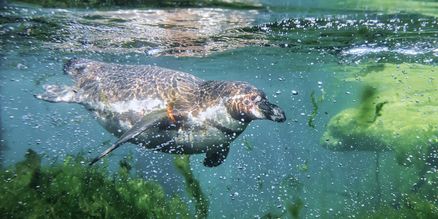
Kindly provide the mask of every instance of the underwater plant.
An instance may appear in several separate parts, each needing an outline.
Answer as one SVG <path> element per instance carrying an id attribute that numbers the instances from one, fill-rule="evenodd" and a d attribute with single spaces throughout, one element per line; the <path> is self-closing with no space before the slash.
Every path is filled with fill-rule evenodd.
<path id="1" fill-rule="evenodd" d="M 371 211 L 363 211 L 359 213 L 357 218 L 388 219 L 411 218 L 427 219 L 434 218 L 438 218 L 438 206 L 435 199 L 435 203 L 427 200 L 417 194 L 412 193 L 410 194 L 405 194 L 401 201 L 401 206 L 391 206 L 385 205 L 375 210 Z"/>
<path id="2" fill-rule="evenodd" d="M 131 177 L 129 173 L 130 168 L 129 159 L 122 160 L 118 174 L 108 175 L 106 168 L 97 166 L 88 167 L 83 158 L 79 156 L 66 158 L 64 162 L 46 166 L 41 165 L 41 158 L 36 152 L 29 150 L 25 156 L 25 160 L 0 171 L 0 215 L 4 218 L 87 218 L 95 217 L 104 218 L 192 218 L 189 207 L 179 196 L 168 197 L 160 185 L 140 178 Z"/>
<path id="3" fill-rule="evenodd" d="M 318 114 L 319 105 L 324 99 L 324 94 L 323 94 L 317 98 L 315 96 L 315 91 L 312 91 L 310 95 L 311 102 L 312 106 L 312 111 L 308 119 L 308 123 L 307 121 L 308 126 L 315 129 L 315 126 L 314 121 L 316 117 Z"/>
<path id="4" fill-rule="evenodd" d="M 196 218 L 207 218 L 208 212 L 209 203 L 207 198 L 202 191 L 200 185 L 199 181 L 194 178 L 190 165 L 189 155 L 179 155 L 181 156 L 176 156 L 174 162 L 175 166 L 180 172 L 183 176 L 185 180 L 186 184 L 186 189 L 190 196 L 194 199 L 196 207 Z"/>
<path id="5" fill-rule="evenodd" d="M 285 218 L 296 219 L 300 218 L 300 213 L 304 207 L 304 203 L 301 197 L 304 191 L 303 188 L 304 187 L 303 183 L 299 181 L 299 179 L 291 175 L 286 175 L 282 180 L 278 188 L 279 199 L 283 202 L 280 211 L 279 209 L 272 210 L 266 213 L 261 217 L 262 219 L 281 218 Z M 276 207 L 279 208 L 280 206 Z"/>

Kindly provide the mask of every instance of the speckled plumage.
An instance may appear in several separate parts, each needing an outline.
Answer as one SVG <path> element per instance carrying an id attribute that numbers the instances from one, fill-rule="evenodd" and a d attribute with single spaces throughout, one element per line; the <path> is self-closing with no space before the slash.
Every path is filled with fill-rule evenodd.
<path id="1" fill-rule="evenodd" d="M 270 119 L 276 121 L 285 121 L 284 113 L 276 106 L 267 102 L 264 93 L 248 83 L 235 81 L 205 81 L 187 73 L 149 65 L 125 65 L 113 64 L 83 59 L 72 59 L 65 64 L 64 70 L 67 74 L 71 75 L 75 82 L 72 87 L 51 85 L 44 86 L 47 92 L 36 97 L 53 102 L 73 102 L 83 104 L 89 110 L 94 112 L 100 123 L 110 132 L 123 139 L 132 143 L 140 144 L 145 147 L 169 153 L 207 153 L 205 164 L 209 166 L 219 165 L 225 158 L 229 150 L 228 146 L 246 127 L 252 119 Z M 144 128 L 141 123 L 149 124 Z M 160 118 L 148 118 L 152 116 Z M 116 146 L 107 153 L 119 146 Z"/>
<path id="2" fill-rule="evenodd" d="M 203 80 L 186 73 L 149 65 L 124 65 L 112 64 L 82 59 L 72 59 L 65 66 L 65 72 L 73 76 L 76 82 L 75 86 L 82 92 L 80 102 L 117 102 L 135 99 L 158 99 L 168 103 L 175 102 L 182 108 L 190 106 L 197 102 L 196 98 L 200 91 L 199 87 Z"/>

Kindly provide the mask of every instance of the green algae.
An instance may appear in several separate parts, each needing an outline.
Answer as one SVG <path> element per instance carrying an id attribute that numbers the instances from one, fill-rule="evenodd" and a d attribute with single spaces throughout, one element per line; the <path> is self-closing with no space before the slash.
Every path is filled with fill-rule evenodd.
<path id="1" fill-rule="evenodd" d="M 301 211 L 304 207 L 304 203 L 300 196 L 301 196 L 303 192 L 304 184 L 297 179 L 296 177 L 292 176 L 287 176 L 282 180 L 280 188 L 285 192 L 281 195 L 283 200 L 286 211 L 289 217 L 294 219 L 296 218 L 300 218 L 300 213 Z"/>
<path id="2" fill-rule="evenodd" d="M 304 201 L 300 198 L 304 192 L 304 187 L 303 183 L 299 181 L 299 179 L 291 175 L 287 175 L 282 179 L 280 184 L 278 188 L 278 198 L 283 202 L 283 206 L 279 209 L 278 205 L 274 208 L 264 214 L 261 218 L 265 219 L 278 218 L 292 218 L 290 219 L 300 218 L 300 214 L 304 206 Z"/>
<path id="3" fill-rule="evenodd" d="M 26 159 L 13 166 L 0 170 L 0 214 L 4 218 L 88 218 L 96 217 L 101 218 L 187 218 L 191 217 L 187 204 L 179 196 L 167 197 L 159 184 L 130 176 L 129 171 L 129 160 L 123 160 L 118 174 L 109 177 L 106 169 L 98 166 L 88 167 L 83 157 L 67 157 L 63 163 L 46 166 L 41 165 L 41 157 L 30 149 L 26 155 Z"/>
<path id="4" fill-rule="evenodd" d="M 190 160 L 188 155 L 182 155 L 180 156 L 176 156 L 174 162 L 175 166 L 180 172 L 183 176 L 185 180 L 186 184 L 186 189 L 189 194 L 195 201 L 196 215 L 197 218 L 207 218 L 208 214 L 208 210 L 209 204 L 208 199 L 202 191 L 199 181 L 195 178 L 192 172 L 190 165 Z"/>
<path id="5" fill-rule="evenodd" d="M 437 67 L 413 64 L 403 64 L 399 65 L 385 64 L 383 68 L 370 68 L 366 74 L 361 73 L 356 77 L 349 80 L 362 82 L 365 86 L 360 103 L 355 107 L 346 109 L 331 118 L 322 139 L 322 145 L 329 149 L 339 151 L 349 151 L 354 150 L 375 151 L 394 150 L 399 164 L 404 165 L 415 164 L 418 170 L 423 169 L 426 164 L 425 160 L 432 148 L 438 147 L 438 117 L 433 115 L 438 114 L 438 104 Z"/>
<path id="6" fill-rule="evenodd" d="M 323 93 L 318 97 L 315 96 L 315 91 L 312 91 L 310 94 L 310 102 L 312 105 L 312 111 L 307 119 L 307 125 L 312 128 L 315 128 L 315 119 L 318 114 L 319 106 L 324 100 L 324 92 L 322 89 L 321 93 Z"/>
<path id="7" fill-rule="evenodd" d="M 324 95 L 322 95 L 317 98 L 315 97 L 315 93 L 313 90 L 310 95 L 310 98 L 312 106 L 312 111 L 308 119 L 308 121 L 307 123 L 309 127 L 314 128 L 315 128 L 315 126 L 314 121 L 317 115 L 318 115 L 319 105 L 323 100 L 324 99 Z"/>
<path id="8" fill-rule="evenodd" d="M 435 203 L 431 201 L 427 201 L 425 198 L 420 195 L 414 194 L 405 194 L 403 198 L 400 206 L 388 206 L 386 205 L 372 211 L 365 211 L 361 212 L 357 218 L 384 219 L 414 218 L 423 219 L 438 218 L 438 207 L 435 199 Z"/>
<path id="9" fill-rule="evenodd" d="M 364 176 L 359 183 L 342 191 L 337 191 L 332 187 L 321 184 L 322 194 L 313 197 L 318 197 L 321 201 L 319 205 L 320 218 L 404 218 L 437 218 L 436 216 L 432 217 L 421 217 L 418 215 L 436 215 L 433 205 L 437 206 L 438 201 L 437 184 L 437 180 L 430 187 L 436 186 L 434 189 L 423 187 L 418 191 L 412 192 L 412 186 L 418 179 L 414 168 L 397 165 L 394 165 L 394 157 L 389 153 L 380 153 L 380 160 L 376 167 L 372 164 L 357 170 L 364 171 Z M 379 174 L 380 182 L 375 180 L 375 174 Z M 418 206 L 413 208 L 411 201 Z M 339 206 L 333 203 L 339 200 Z M 311 205 L 310 203 L 305 203 L 305 207 Z M 344 211 L 337 211 L 338 207 Z M 371 153 L 375 156 L 378 153 Z M 307 202 L 307 199 L 302 200 Z M 309 214 L 307 211 L 305 215 Z M 286 218 L 292 218 L 291 216 Z"/>
<path id="10" fill-rule="evenodd" d="M 314 121 L 315 118 L 318 112 L 318 108 L 319 108 L 314 95 L 314 92 L 311 92 L 310 96 L 311 100 L 312 108 L 312 112 L 308 119 L 308 126 L 312 128 L 315 128 Z"/>
<path id="11" fill-rule="evenodd" d="M 244 136 L 242 142 L 242 143 L 244 147 L 247 151 L 253 151 L 254 147 L 254 146 L 249 139 L 250 138 L 248 138 Z"/>
<path id="12" fill-rule="evenodd" d="M 350 72 L 354 72 L 355 77 L 351 77 L 346 80 L 358 82 L 363 86 L 362 94 L 357 105 L 346 109 L 331 118 L 321 140 L 323 146 L 331 150 L 342 151 L 379 151 L 389 150 L 394 152 L 396 161 L 399 165 L 394 166 L 394 159 L 382 164 L 378 159 L 376 163 L 375 182 L 370 181 L 370 187 L 377 186 L 377 190 L 374 196 L 375 204 L 361 210 L 357 218 L 438 218 L 438 174 L 436 170 L 438 166 L 438 116 L 438 104 L 437 67 L 415 64 L 378 64 L 378 66 L 359 66 L 359 69 L 351 67 Z M 379 175 L 391 178 L 391 186 L 382 185 Z M 367 201 L 367 197 L 362 197 Z"/>
<path id="13" fill-rule="evenodd" d="M 306 160 L 301 164 L 297 165 L 298 170 L 301 172 L 307 172 L 309 169 L 309 165 L 307 160 Z"/>
<path id="14" fill-rule="evenodd" d="M 303 209 L 304 205 L 303 201 L 300 199 L 298 199 L 293 202 L 289 201 L 286 201 L 286 204 L 285 204 L 290 218 L 294 219 L 298 219 L 301 211 Z"/>
<path id="15" fill-rule="evenodd" d="M 55 18 L 50 18 L 42 16 L 28 17 L 20 17 L 16 15 L 4 13 L 0 15 L 0 27 L 2 33 L 1 35 L 0 46 L 4 46 L 5 51 L 9 48 L 23 52 L 28 52 L 44 46 L 41 42 L 61 42 L 68 38 L 64 28 L 64 24 Z M 16 46 L 17 42 L 22 42 L 19 47 Z M 40 79 L 44 81 L 44 78 Z"/>

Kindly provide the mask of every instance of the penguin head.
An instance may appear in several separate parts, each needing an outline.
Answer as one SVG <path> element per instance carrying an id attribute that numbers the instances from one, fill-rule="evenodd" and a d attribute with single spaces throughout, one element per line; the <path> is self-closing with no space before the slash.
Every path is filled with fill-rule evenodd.
<path id="1" fill-rule="evenodd" d="M 261 119 L 265 119 L 277 122 L 284 122 L 286 118 L 284 111 L 278 106 L 268 101 L 267 97 L 264 92 L 254 86 L 249 84 L 245 82 L 234 82 L 233 92 L 230 92 L 230 95 L 227 99 L 227 107 L 228 111 L 234 119 L 240 120 L 244 122 L 249 122 L 253 120 Z"/>

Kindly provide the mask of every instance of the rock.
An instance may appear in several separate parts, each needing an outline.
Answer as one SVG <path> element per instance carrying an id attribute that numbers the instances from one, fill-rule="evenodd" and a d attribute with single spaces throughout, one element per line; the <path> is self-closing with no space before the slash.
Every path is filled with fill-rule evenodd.
<path id="1" fill-rule="evenodd" d="M 356 79 L 363 82 L 365 86 L 361 100 L 356 107 L 346 109 L 332 117 L 321 140 L 322 145 L 330 150 L 341 151 L 373 151 L 394 150 L 399 164 L 404 165 L 415 164 L 417 168 L 423 169 L 427 159 L 433 149 L 438 147 L 438 69 L 433 66 L 406 64 L 397 65 L 386 64 L 377 68 L 368 68 Z"/>

